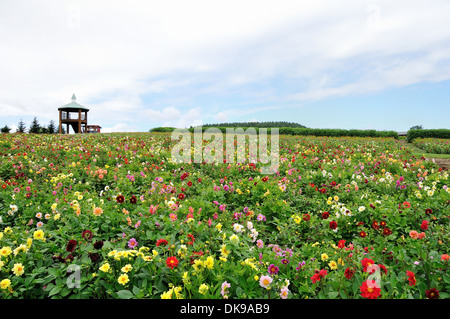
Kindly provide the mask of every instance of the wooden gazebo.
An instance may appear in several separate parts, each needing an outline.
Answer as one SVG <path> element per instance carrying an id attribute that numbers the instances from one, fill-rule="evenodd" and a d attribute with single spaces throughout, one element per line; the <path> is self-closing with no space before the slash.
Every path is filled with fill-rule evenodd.
<path id="1" fill-rule="evenodd" d="M 74 133 L 85 133 L 87 129 L 87 114 L 89 109 L 77 103 L 76 104 L 76 99 L 75 94 L 73 94 L 71 103 L 62 106 L 58 108 L 59 112 L 59 133 L 62 133 L 62 125 L 66 123 L 66 133 L 69 134 L 69 127 L 72 127 Z"/>

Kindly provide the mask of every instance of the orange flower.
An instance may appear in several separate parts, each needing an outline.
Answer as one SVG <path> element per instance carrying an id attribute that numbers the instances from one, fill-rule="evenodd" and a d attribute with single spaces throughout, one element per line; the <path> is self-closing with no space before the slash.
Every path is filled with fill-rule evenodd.
<path id="1" fill-rule="evenodd" d="M 411 230 L 409 234 L 412 239 L 417 239 L 419 236 L 418 232 L 414 230 Z"/>
<path id="2" fill-rule="evenodd" d="M 103 212 L 102 208 L 98 207 L 95 207 L 93 213 L 95 216 L 99 216 L 103 214 Z"/>

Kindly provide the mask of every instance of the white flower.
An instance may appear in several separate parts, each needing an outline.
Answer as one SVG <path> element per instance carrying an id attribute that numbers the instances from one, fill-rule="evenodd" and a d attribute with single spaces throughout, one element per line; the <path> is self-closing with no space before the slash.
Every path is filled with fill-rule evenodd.
<path id="1" fill-rule="evenodd" d="M 241 225 L 236 223 L 236 224 L 233 225 L 233 227 L 234 231 L 239 233 L 243 231 L 244 227 L 244 226 Z"/>
<path id="2" fill-rule="evenodd" d="M 361 206 L 358 208 L 359 212 L 363 212 L 365 210 L 365 206 Z"/>

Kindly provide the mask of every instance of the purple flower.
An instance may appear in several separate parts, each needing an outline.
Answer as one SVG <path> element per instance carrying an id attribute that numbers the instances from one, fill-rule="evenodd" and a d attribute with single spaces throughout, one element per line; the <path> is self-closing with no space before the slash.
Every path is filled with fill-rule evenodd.
<path id="1" fill-rule="evenodd" d="M 133 249 L 138 246 L 138 243 L 135 238 L 131 238 L 128 242 L 128 247 L 131 249 Z"/>
<path id="2" fill-rule="evenodd" d="M 299 263 L 298 267 L 296 267 L 297 272 L 298 271 L 305 265 L 305 261 L 303 261 Z"/>
<path id="3" fill-rule="evenodd" d="M 278 274 L 279 268 L 273 264 L 271 264 L 270 266 L 269 264 L 268 271 L 271 274 Z"/>

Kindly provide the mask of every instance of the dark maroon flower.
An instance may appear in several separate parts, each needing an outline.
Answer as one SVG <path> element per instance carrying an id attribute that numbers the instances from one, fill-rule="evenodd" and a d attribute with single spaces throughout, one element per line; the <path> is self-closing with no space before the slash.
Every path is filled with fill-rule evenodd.
<path id="1" fill-rule="evenodd" d="M 329 224 L 330 229 L 334 229 L 333 230 L 337 228 L 337 222 L 335 221 L 331 221 Z"/>
<path id="2" fill-rule="evenodd" d="M 426 290 L 426 297 L 429 299 L 439 299 L 439 290 L 436 289 L 436 288 L 432 288 L 428 290 Z"/>
<path id="3" fill-rule="evenodd" d="M 82 234 L 82 238 L 87 239 L 85 240 L 90 240 L 93 236 L 92 231 L 88 230 L 83 230 Z"/>
<path id="4" fill-rule="evenodd" d="M 323 212 L 322 214 L 322 218 L 325 219 L 327 219 L 329 217 L 329 213 L 327 212 Z"/>
<path id="5" fill-rule="evenodd" d="M 94 248 L 97 249 L 101 249 L 103 246 L 103 241 L 96 241 L 94 244 Z"/>
<path id="6" fill-rule="evenodd" d="M 73 252 L 75 249 L 77 245 L 77 241 L 73 239 L 71 241 L 70 239 L 66 247 L 66 251 L 69 252 Z"/>
<path id="7" fill-rule="evenodd" d="M 116 197 L 116 201 L 119 203 L 123 203 L 125 199 L 123 195 L 119 195 Z"/>
<path id="8" fill-rule="evenodd" d="M 94 262 L 98 261 L 99 257 L 99 254 L 97 253 L 89 253 L 88 256 L 91 260 L 93 262 Z"/>
<path id="9" fill-rule="evenodd" d="M 134 195 L 130 198 L 129 202 L 130 200 L 130 203 L 135 204 L 137 203 L 137 200 L 135 196 Z"/>

